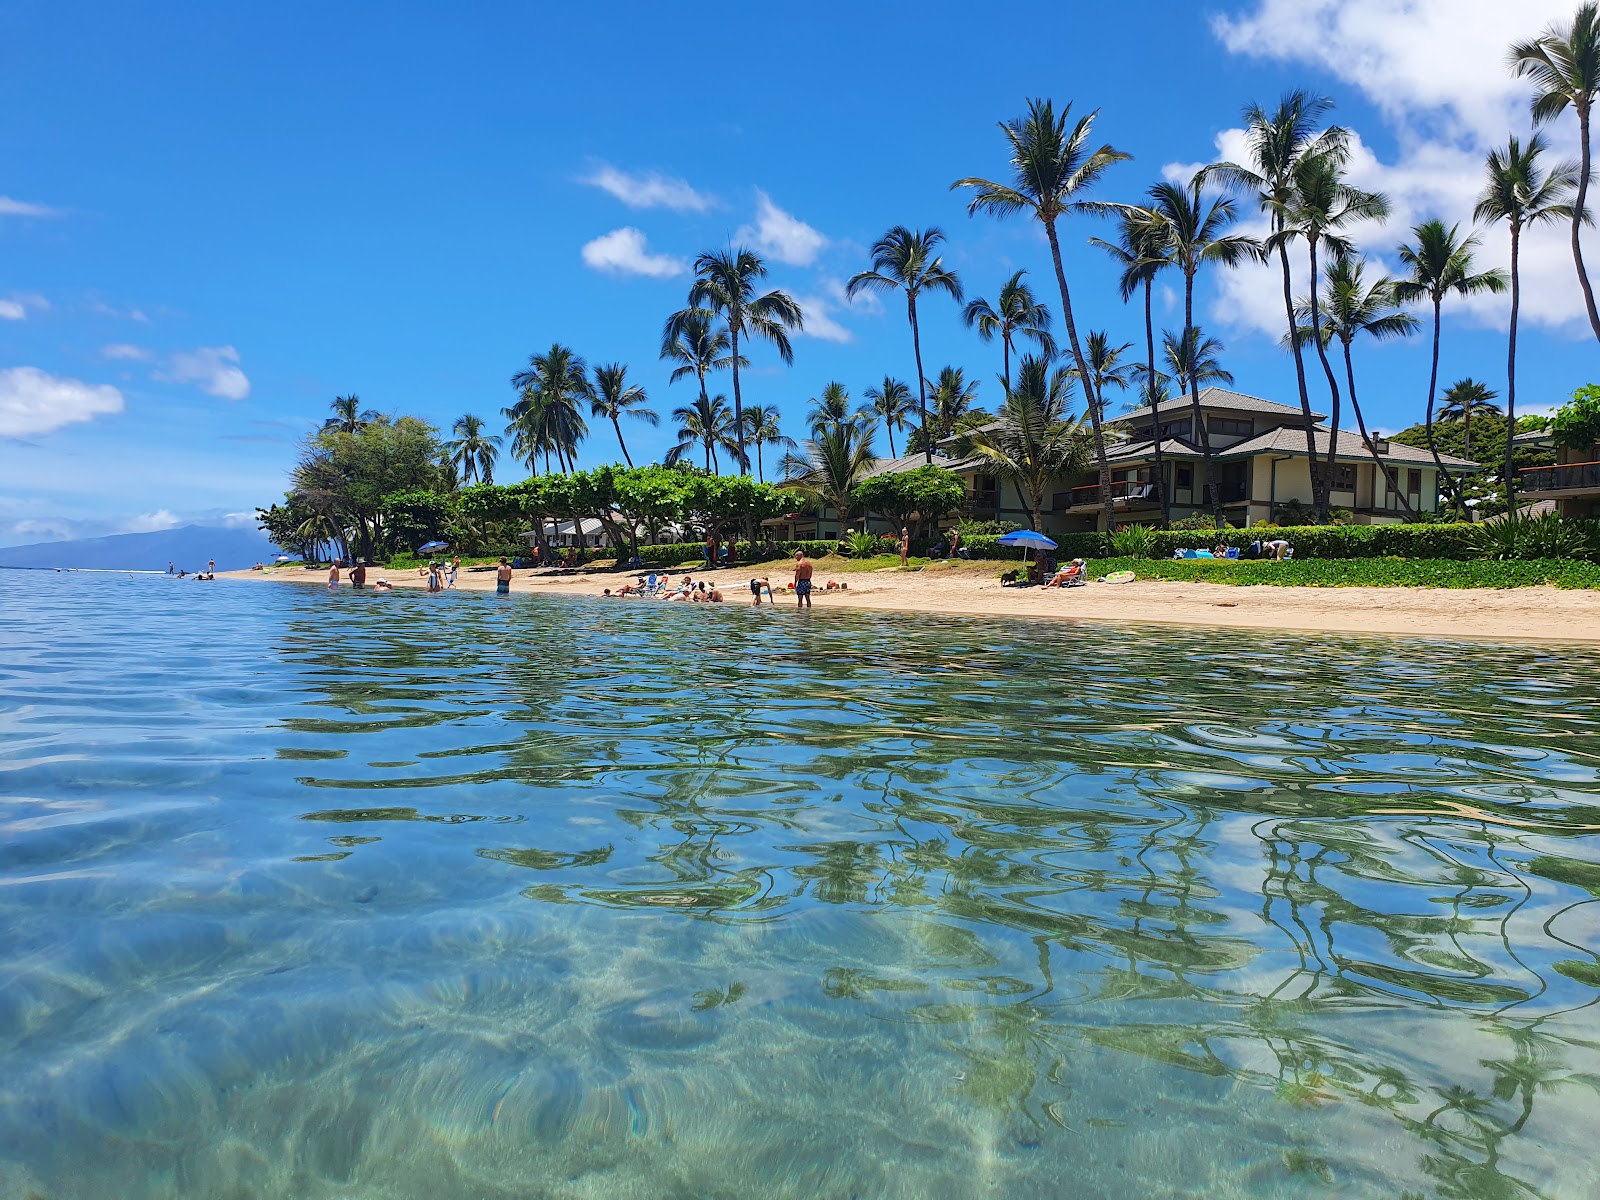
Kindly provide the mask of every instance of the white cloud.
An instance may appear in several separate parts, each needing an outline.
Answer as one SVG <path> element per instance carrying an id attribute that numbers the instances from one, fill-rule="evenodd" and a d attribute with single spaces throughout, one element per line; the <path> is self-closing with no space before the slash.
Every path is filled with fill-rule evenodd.
<path id="1" fill-rule="evenodd" d="M 230 512 L 223 515 L 221 522 L 225 528 L 246 528 L 253 527 L 257 524 L 258 518 L 257 513 L 253 511 L 247 512 Z"/>
<path id="2" fill-rule="evenodd" d="M 778 207 L 765 192 L 757 190 L 756 224 L 741 227 L 735 234 L 735 241 L 750 241 L 778 261 L 789 265 L 806 266 L 814 262 L 818 254 L 828 243 L 828 239 L 817 230 Z"/>
<path id="3" fill-rule="evenodd" d="M 0 319 L 7 320 L 23 320 L 26 315 L 26 310 L 23 304 L 19 301 L 7 299 L 0 299 Z"/>
<path id="4" fill-rule="evenodd" d="M 59 211 L 44 205 L 20 201 L 7 196 L 0 195 L 0 216 L 47 217 L 60 215 Z"/>
<path id="5" fill-rule="evenodd" d="M 168 382 L 193 383 L 208 395 L 233 400 L 242 400 L 250 394 L 250 381 L 239 366 L 239 354 L 232 345 L 215 347 L 201 347 L 191 352 L 182 352 L 171 355 L 166 371 L 156 373 L 154 377 Z"/>
<path id="6" fill-rule="evenodd" d="M 136 515 L 123 522 L 121 531 L 128 533 L 141 533 L 154 532 L 174 528 L 182 524 L 182 518 L 166 509 L 161 509 L 154 512 Z"/>
<path id="7" fill-rule="evenodd" d="M 89 303 L 87 307 L 89 311 L 99 315 L 117 319 L 125 319 L 147 324 L 151 323 L 150 317 L 138 308 L 119 309 L 104 302 L 96 300 Z"/>
<path id="8" fill-rule="evenodd" d="M 660 207 L 682 212 L 704 212 L 716 206 L 716 198 L 696 190 L 685 180 L 655 172 L 631 174 L 602 163 L 596 170 L 580 179 L 582 183 L 602 189 L 631 208 L 644 209 Z"/>
<path id="9" fill-rule="evenodd" d="M 119 389 L 108 385 L 91 385 L 75 379 L 56 377 L 34 367 L 0 368 L 0 437 L 21 437 L 49 433 L 67 425 L 122 411 L 124 402 Z"/>
<path id="10" fill-rule="evenodd" d="M 794 295 L 794 299 L 801 305 L 804 317 L 803 335 L 843 344 L 855 340 L 852 331 L 841 323 L 837 315 L 847 311 L 856 314 L 879 315 L 883 310 L 881 300 L 872 293 L 861 293 L 852 298 L 848 295 L 844 281 L 830 277 L 821 279 L 815 292 Z"/>
<path id="11" fill-rule="evenodd" d="M 121 343 L 113 343 L 102 347 L 100 353 L 103 358 L 110 360 L 137 361 L 150 361 L 154 356 L 153 351 L 135 344 Z"/>
<path id="12" fill-rule="evenodd" d="M 634 227 L 622 227 L 588 242 L 581 249 L 582 261 L 591 269 L 614 274 L 635 274 L 655 278 L 669 278 L 686 273 L 689 265 L 678 257 L 649 253 L 644 233 Z"/>

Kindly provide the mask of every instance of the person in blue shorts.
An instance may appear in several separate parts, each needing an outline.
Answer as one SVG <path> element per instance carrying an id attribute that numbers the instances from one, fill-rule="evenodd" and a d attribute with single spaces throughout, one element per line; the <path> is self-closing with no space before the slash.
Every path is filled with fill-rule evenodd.
<path id="1" fill-rule="evenodd" d="M 796 552 L 796 559 L 793 583 L 797 599 L 797 607 L 811 608 L 811 600 L 813 565 L 802 550 Z"/>
<path id="2" fill-rule="evenodd" d="M 499 561 L 496 578 L 497 582 L 496 590 L 498 594 L 504 595 L 509 594 L 512 575 L 512 570 L 506 558 L 502 557 Z"/>

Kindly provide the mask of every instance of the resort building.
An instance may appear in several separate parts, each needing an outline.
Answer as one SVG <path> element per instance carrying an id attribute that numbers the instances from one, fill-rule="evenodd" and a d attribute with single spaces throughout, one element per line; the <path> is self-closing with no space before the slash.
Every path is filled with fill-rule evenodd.
<path id="1" fill-rule="evenodd" d="M 1519 502 L 1534 503 L 1552 500 L 1556 512 L 1567 518 L 1600 518 L 1600 441 L 1579 449 L 1558 442 L 1550 431 L 1526 431 L 1514 435 L 1514 445 L 1551 450 L 1557 458 L 1554 465 L 1523 468 L 1517 472 L 1517 489 Z"/>

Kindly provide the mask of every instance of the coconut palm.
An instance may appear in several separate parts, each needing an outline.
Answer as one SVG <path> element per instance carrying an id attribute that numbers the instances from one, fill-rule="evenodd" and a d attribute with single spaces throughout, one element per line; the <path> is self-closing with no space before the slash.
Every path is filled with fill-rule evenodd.
<path id="1" fill-rule="evenodd" d="M 1431 304 L 1433 316 L 1432 355 L 1425 424 L 1428 447 L 1437 467 L 1440 490 L 1448 495 L 1453 491 L 1434 441 L 1433 428 L 1441 332 L 1442 301 L 1450 294 L 1464 297 L 1487 293 L 1499 294 L 1507 289 L 1505 274 L 1497 269 L 1480 272 L 1474 271 L 1473 252 L 1479 244 L 1477 236 L 1460 239 L 1458 226 L 1445 227 L 1442 221 L 1434 219 L 1413 228 L 1416 245 L 1402 245 L 1397 252 L 1401 263 L 1411 270 L 1411 278 L 1394 284 L 1394 297 L 1399 303 L 1406 304 L 1427 300 Z"/>
<path id="2" fill-rule="evenodd" d="M 919 411 L 926 461 L 932 462 L 932 442 L 928 437 L 928 417 L 926 387 L 923 371 L 916 300 L 922 292 L 945 292 L 959 303 L 962 298 L 962 287 L 956 274 L 945 267 L 935 250 L 946 239 L 938 228 L 915 231 L 901 225 L 892 228 L 871 247 L 872 269 L 855 274 L 847 283 L 847 295 L 854 296 L 860 292 L 900 290 L 905 293 L 919 388 Z"/>
<path id="3" fill-rule="evenodd" d="M 1571 106 L 1577 116 L 1580 136 L 1580 159 L 1576 182 L 1576 195 L 1569 215 L 1571 249 L 1593 334 L 1600 340 L 1600 316 L 1581 252 L 1580 228 L 1588 219 L 1586 200 L 1591 171 L 1590 123 L 1595 98 L 1600 92 L 1600 10 L 1593 1 L 1581 4 L 1569 26 L 1553 25 L 1533 41 L 1514 45 L 1508 53 L 1513 74 L 1531 79 L 1535 89 L 1531 110 L 1536 125 L 1551 121 Z"/>
<path id="4" fill-rule="evenodd" d="M 858 417 L 826 427 L 806 445 L 802 456 L 786 457 L 786 464 L 793 469 L 785 486 L 814 503 L 831 507 L 835 510 L 842 536 L 846 527 L 852 506 L 851 496 L 856 486 L 866 477 L 876 460 L 869 428 Z"/>
<path id="5" fill-rule="evenodd" d="M 1442 393 L 1437 417 L 1438 421 L 1461 420 L 1464 427 L 1464 457 L 1471 459 L 1471 420 L 1474 415 L 1500 415 L 1502 409 L 1492 401 L 1499 395 L 1481 382 L 1468 377 L 1457 381 Z"/>
<path id="6" fill-rule="evenodd" d="M 1510 311 L 1507 359 L 1507 436 L 1504 467 L 1509 512 L 1515 513 L 1512 432 L 1515 428 L 1516 356 L 1520 299 L 1520 235 L 1525 226 L 1577 219 L 1577 209 L 1567 200 L 1579 185 L 1577 164 L 1561 163 L 1546 174 L 1539 161 L 1547 146 L 1541 137 L 1535 133 L 1524 147 L 1515 136 L 1510 137 L 1505 151 L 1493 150 L 1486 159 L 1487 184 L 1474 210 L 1474 219 L 1488 223 L 1506 221 L 1510 235 Z"/>
<path id="7" fill-rule="evenodd" d="M 1415 317 L 1398 309 L 1394 294 L 1394 281 L 1383 275 L 1369 287 L 1364 280 L 1365 263 L 1353 253 L 1335 258 L 1327 273 L 1321 304 L 1321 337 L 1341 342 L 1348 391 L 1362 441 L 1408 517 L 1413 512 L 1389 464 L 1383 458 L 1369 433 L 1360 407 L 1353 368 L 1352 342 L 1362 333 L 1380 341 L 1412 334 L 1419 325 Z M 1313 336 L 1310 320 L 1310 297 L 1297 304 L 1298 335 L 1306 339 Z"/>
<path id="8" fill-rule="evenodd" d="M 758 470 L 758 481 L 764 482 L 763 448 L 771 444 L 790 452 L 798 446 L 795 440 L 782 433 L 779 413 L 776 406 L 751 405 L 744 410 L 746 443 L 755 447 Z"/>
<path id="9" fill-rule="evenodd" d="M 322 426 L 323 431 L 338 431 L 352 434 L 365 425 L 379 418 L 381 414 L 371 409 L 361 410 L 358 396 L 353 393 L 345 396 L 338 396 L 331 402 L 330 407 L 335 415 L 327 419 Z"/>
<path id="10" fill-rule="evenodd" d="M 868 388 L 864 393 L 865 399 L 870 402 L 870 410 L 875 418 L 882 422 L 889 441 L 890 457 L 895 458 L 894 431 L 905 427 L 911 410 L 909 388 L 904 382 L 886 375 L 882 385 Z"/>
<path id="11" fill-rule="evenodd" d="M 937 440 L 952 436 L 960 422 L 974 411 L 978 392 L 978 381 L 966 381 L 963 369 L 947 365 L 941 369 L 937 379 L 926 381 L 932 417 L 932 426 Z"/>
<path id="12" fill-rule="evenodd" d="M 1233 265 L 1260 252 L 1258 244 L 1249 237 L 1224 232 L 1237 218 L 1232 200 L 1227 197 L 1206 198 L 1207 171 L 1196 172 L 1187 186 L 1165 181 L 1150 188 L 1151 210 L 1160 216 L 1172 260 L 1184 276 L 1185 332 L 1181 346 L 1200 345 L 1193 321 L 1194 279 L 1203 264 Z M 1205 464 L 1207 481 L 1214 479 L 1214 457 L 1199 402 L 1199 372 L 1187 375 L 1195 430 Z M 1213 486 L 1209 491 L 1214 519 L 1218 528 L 1225 526 L 1220 489 Z"/>
<path id="13" fill-rule="evenodd" d="M 704 450 L 706 471 L 720 474 L 720 461 L 716 451 L 721 448 L 736 457 L 739 451 L 739 440 L 733 428 L 733 417 L 725 396 L 698 397 L 692 405 L 675 408 L 671 414 L 677 423 L 676 434 L 679 442 L 668 449 L 663 461 L 668 466 L 676 465 L 698 446 Z"/>
<path id="14" fill-rule="evenodd" d="M 1118 211 L 1118 234 L 1115 242 L 1092 237 L 1091 243 L 1105 249 L 1123 269 L 1118 283 L 1122 299 L 1127 301 L 1142 288 L 1147 339 L 1147 360 L 1141 376 L 1146 401 L 1154 407 L 1160 406 L 1153 387 L 1158 381 L 1152 299 L 1154 277 L 1173 262 L 1166 222 L 1153 209 L 1123 205 Z M 1171 525 L 1170 500 L 1166 486 L 1161 437 L 1158 429 L 1153 439 L 1154 469 L 1162 510 L 1162 527 Z"/>
<path id="15" fill-rule="evenodd" d="M 553 451 L 564 471 L 576 468 L 576 446 L 589 431 L 578 406 L 593 399 L 585 360 L 569 348 L 557 343 L 544 353 L 530 356 L 528 366 L 511 377 L 511 385 L 521 393 L 517 404 L 505 411 L 514 426 L 526 426 L 532 443 L 548 457 Z M 518 437 L 520 432 L 514 428 L 507 431 Z"/>
<path id="16" fill-rule="evenodd" d="M 798 303 L 781 289 L 760 293 L 759 286 L 768 273 L 764 260 L 752 251 L 742 248 L 702 253 L 694 262 L 695 280 L 688 295 L 689 309 L 723 320 L 729 341 L 728 356 L 732 372 L 734 433 L 738 443 L 734 451 L 742 474 L 748 471 L 748 459 L 743 442 L 744 430 L 740 367 L 748 365 L 740 351 L 740 340 L 762 339 L 772 344 L 786 365 L 793 365 L 793 350 L 788 333 L 803 330 L 803 313 Z"/>
<path id="17" fill-rule="evenodd" d="M 591 416 L 608 419 L 614 428 L 625 462 L 629 467 L 633 466 L 620 429 L 620 416 L 625 414 L 654 426 L 659 425 L 659 416 L 647 407 L 648 397 L 643 387 L 626 383 L 626 366 L 618 363 L 597 366 L 593 370 L 593 394 L 591 398 Z"/>
<path id="18" fill-rule="evenodd" d="M 1090 331 L 1085 338 L 1086 358 L 1092 375 L 1084 394 L 1095 396 L 1104 413 L 1106 387 L 1114 386 L 1119 390 L 1126 390 L 1136 368 L 1134 364 L 1124 361 L 1124 356 L 1132 347 L 1132 342 L 1113 347 L 1108 333 L 1104 331 Z"/>
<path id="19" fill-rule="evenodd" d="M 1070 103 L 1057 115 L 1050 100 L 1030 100 L 1027 115 L 1000 123 L 1010 151 L 1011 182 L 1003 183 L 972 176 L 955 181 L 951 188 L 971 188 L 975 192 L 969 203 L 969 214 L 984 211 L 999 217 L 1025 212 L 1041 223 L 1047 236 L 1062 304 L 1062 318 L 1077 369 L 1084 378 L 1090 375 L 1078 336 L 1059 243 L 1058 222 L 1067 215 L 1101 210 L 1079 198 L 1115 163 L 1130 157 L 1107 144 L 1091 149 L 1091 139 L 1096 112 L 1076 120 L 1069 131 Z M 1116 525 L 1110 475 L 1099 405 L 1088 397 L 1104 518 L 1108 530 Z"/>
<path id="20" fill-rule="evenodd" d="M 455 438 L 445 444 L 449 462 L 459 470 L 461 479 L 470 485 L 477 480 L 489 485 L 493 482 L 493 467 L 503 441 L 501 437 L 486 434 L 483 419 L 471 414 L 464 414 L 453 423 L 452 430 Z"/>
<path id="21" fill-rule="evenodd" d="M 1195 326 L 1180 332 L 1168 330 L 1163 332 L 1163 356 L 1169 375 L 1178 385 L 1179 394 L 1188 393 L 1202 386 L 1215 383 L 1232 384 L 1235 378 L 1221 365 L 1220 355 L 1224 347 L 1217 339 L 1205 336 L 1201 327 Z"/>
<path id="22" fill-rule="evenodd" d="M 1006 390 L 1011 388 L 1011 358 L 1017 336 L 1030 338 L 1046 357 L 1053 357 L 1056 351 L 1055 343 L 1049 331 L 1051 316 L 1047 306 L 1037 301 L 1031 288 L 1022 281 L 1026 271 L 1018 270 L 1002 285 L 995 305 L 983 298 L 975 299 L 967 304 L 962 315 L 968 327 L 976 329 L 981 340 L 988 344 L 998 335 L 1003 345 L 1003 377 Z"/>
<path id="23" fill-rule="evenodd" d="M 1093 458 L 1092 437 L 1085 432 L 1081 421 L 1068 416 L 1071 381 L 1064 371 L 1052 372 L 1043 357 L 1027 356 L 1021 361 L 1016 382 L 991 427 L 973 434 L 973 451 L 1014 484 L 1027 501 L 1035 530 L 1042 530 L 1044 500 L 1061 477 L 1086 469 Z"/>
<path id="24" fill-rule="evenodd" d="M 818 437 L 824 430 L 844 423 L 852 419 L 850 395 L 844 385 L 837 381 L 830 381 L 812 401 L 807 414 L 807 426 L 813 438 Z"/>

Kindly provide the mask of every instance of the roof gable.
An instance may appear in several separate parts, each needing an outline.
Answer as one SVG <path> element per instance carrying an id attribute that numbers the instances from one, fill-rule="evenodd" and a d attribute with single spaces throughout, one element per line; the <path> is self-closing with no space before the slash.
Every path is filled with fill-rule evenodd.
<path id="1" fill-rule="evenodd" d="M 1298 405 L 1287 405 L 1223 388 L 1208 386 L 1199 392 L 1199 403 L 1202 410 L 1230 410 L 1263 414 L 1303 420 L 1303 413 Z M 1172 398 L 1158 406 L 1161 417 L 1181 416 L 1192 411 L 1190 398 Z M 1108 424 L 1125 424 L 1152 416 L 1152 410 L 1147 406 L 1111 419 Z M 1326 414 L 1313 413 L 1313 420 L 1321 421 Z"/>

